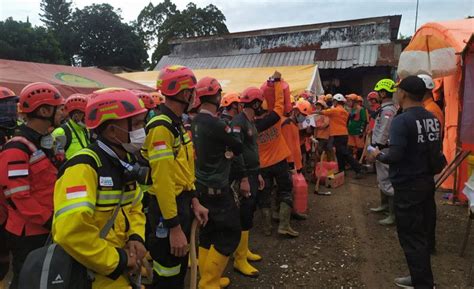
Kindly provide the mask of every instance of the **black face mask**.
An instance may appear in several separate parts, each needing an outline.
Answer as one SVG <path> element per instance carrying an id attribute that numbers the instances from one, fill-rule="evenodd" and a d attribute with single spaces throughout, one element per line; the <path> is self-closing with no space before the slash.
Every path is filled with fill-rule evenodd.
<path id="1" fill-rule="evenodd" d="M 256 116 L 260 116 L 264 114 L 265 112 L 265 111 L 260 105 L 258 108 L 254 109 L 255 113 Z"/>

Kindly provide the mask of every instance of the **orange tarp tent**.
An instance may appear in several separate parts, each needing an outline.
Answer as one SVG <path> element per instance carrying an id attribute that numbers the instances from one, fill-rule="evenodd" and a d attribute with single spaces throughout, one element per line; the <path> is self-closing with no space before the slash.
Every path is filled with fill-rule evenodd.
<path id="1" fill-rule="evenodd" d="M 19 94 L 23 87 L 32 82 L 47 82 L 57 87 L 63 96 L 67 97 L 74 93 L 81 93 L 88 94 L 95 90 L 107 87 L 120 87 L 147 91 L 151 91 L 151 88 L 129 80 L 124 79 L 115 75 L 97 68 L 89 67 L 88 68 L 59 65 L 36 63 L 0 59 L 0 86 L 4 86 L 12 89 L 15 93 Z"/>
<path id="2" fill-rule="evenodd" d="M 461 87 L 462 71 L 460 54 L 464 49 L 469 39 L 474 32 L 474 19 L 464 19 L 442 22 L 426 23 L 418 29 L 413 38 L 425 35 L 432 35 L 444 40 L 456 50 L 457 56 L 457 68 L 456 73 L 450 76 L 442 78 L 445 108 L 444 107 L 445 117 L 445 121 L 444 140 L 443 145 L 444 153 L 448 160 L 448 162 L 454 159 L 456 152 L 456 148 L 458 137 L 458 123 L 462 106 Z M 454 177 L 450 177 L 443 185 L 444 188 L 453 188 Z"/>

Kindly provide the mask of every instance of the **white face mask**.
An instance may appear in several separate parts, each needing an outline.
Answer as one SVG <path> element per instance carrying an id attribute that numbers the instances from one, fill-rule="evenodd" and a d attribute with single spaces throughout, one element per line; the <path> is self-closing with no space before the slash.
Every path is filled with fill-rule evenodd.
<path id="1" fill-rule="evenodd" d="M 130 143 L 122 143 L 123 148 L 128 152 L 133 154 L 137 152 L 143 147 L 146 137 L 146 133 L 144 128 L 140 128 L 129 132 Z"/>
<path id="2" fill-rule="evenodd" d="M 83 128 L 86 128 L 86 126 L 84 122 L 80 121 L 78 121 L 77 124 L 78 125 Z"/>
<path id="3" fill-rule="evenodd" d="M 40 144 L 42 148 L 48 149 L 52 149 L 54 145 L 54 139 L 52 135 L 50 134 L 49 134 L 41 137 L 41 141 Z"/>

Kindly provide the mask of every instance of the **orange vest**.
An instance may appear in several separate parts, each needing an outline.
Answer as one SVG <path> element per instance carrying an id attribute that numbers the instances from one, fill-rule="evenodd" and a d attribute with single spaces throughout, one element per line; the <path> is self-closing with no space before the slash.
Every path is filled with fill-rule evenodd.
<path id="1" fill-rule="evenodd" d="M 329 129 L 330 136 L 341 136 L 348 135 L 347 122 L 349 117 L 349 113 L 345 110 L 343 106 L 338 105 L 336 107 L 325 110 L 322 111 L 321 114 L 328 116 L 330 120 L 330 124 Z"/>
<path id="2" fill-rule="evenodd" d="M 441 125 L 441 131 L 443 131 L 444 125 L 444 113 L 434 100 L 431 97 L 423 101 L 423 104 L 424 108 L 430 112 L 437 118 Z"/>
<path id="3" fill-rule="evenodd" d="M 302 158 L 300 141 L 299 136 L 299 129 L 296 123 L 295 123 L 288 118 L 284 119 L 282 127 L 282 132 L 288 147 L 291 152 L 290 156 L 287 159 L 288 162 L 293 162 L 296 170 L 300 170 L 303 166 L 302 165 Z"/>

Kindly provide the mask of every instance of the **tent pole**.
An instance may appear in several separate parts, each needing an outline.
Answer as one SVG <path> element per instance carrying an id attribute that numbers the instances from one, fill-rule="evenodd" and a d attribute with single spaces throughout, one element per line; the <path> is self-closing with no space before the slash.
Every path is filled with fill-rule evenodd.
<path id="1" fill-rule="evenodd" d="M 418 14 L 419 4 L 419 0 L 417 0 L 416 9 L 415 25 L 415 29 L 414 30 L 416 34 L 417 26 Z"/>

